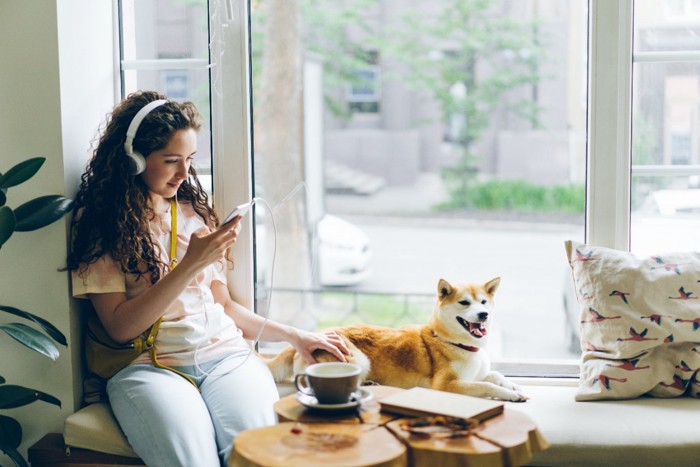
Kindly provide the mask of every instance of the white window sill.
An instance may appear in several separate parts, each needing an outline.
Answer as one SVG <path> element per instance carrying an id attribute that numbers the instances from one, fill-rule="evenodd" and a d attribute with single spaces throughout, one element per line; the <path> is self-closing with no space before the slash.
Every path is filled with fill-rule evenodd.
<path id="1" fill-rule="evenodd" d="M 551 382 L 560 381 L 569 381 L 574 382 L 573 386 L 578 382 L 580 370 L 580 364 L 579 360 L 573 359 L 526 359 L 526 360 L 502 358 L 492 361 L 492 369 L 499 371 L 509 378 L 536 381 L 536 385 L 552 385 Z M 556 385 L 563 385 L 558 383 Z"/>

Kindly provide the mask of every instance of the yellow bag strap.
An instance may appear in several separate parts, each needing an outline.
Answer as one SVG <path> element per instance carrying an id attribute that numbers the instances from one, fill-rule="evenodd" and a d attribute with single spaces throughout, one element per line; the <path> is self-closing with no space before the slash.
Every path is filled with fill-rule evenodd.
<path id="1" fill-rule="evenodd" d="M 189 376 L 171 367 L 161 364 L 157 359 L 155 344 L 155 341 L 162 318 L 161 316 L 153 325 L 150 330 L 146 343 L 154 365 L 155 367 L 169 370 L 181 376 L 191 383 L 194 386 L 199 389 L 195 381 Z M 171 199 L 171 231 L 170 254 L 170 267 L 172 271 L 177 265 L 177 208 L 175 199 Z"/>

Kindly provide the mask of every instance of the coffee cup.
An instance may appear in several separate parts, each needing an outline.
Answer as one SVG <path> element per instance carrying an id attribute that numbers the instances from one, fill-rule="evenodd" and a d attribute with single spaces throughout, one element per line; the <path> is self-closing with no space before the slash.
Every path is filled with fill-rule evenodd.
<path id="1" fill-rule="evenodd" d="M 339 362 L 324 362 L 310 365 L 301 373 L 295 375 L 295 386 L 302 393 L 316 398 L 319 404 L 339 404 L 348 403 L 353 393 L 359 388 L 361 367 L 353 363 Z"/>

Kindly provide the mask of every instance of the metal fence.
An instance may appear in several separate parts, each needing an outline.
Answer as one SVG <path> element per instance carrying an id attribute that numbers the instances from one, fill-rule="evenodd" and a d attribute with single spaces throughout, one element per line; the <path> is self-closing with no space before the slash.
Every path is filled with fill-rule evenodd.
<path id="1" fill-rule="evenodd" d="M 263 316 L 268 316 L 272 319 L 307 329 L 320 330 L 354 324 L 369 324 L 393 327 L 397 327 L 407 324 L 424 324 L 432 313 L 436 295 L 426 293 L 372 292 L 338 288 L 316 288 L 300 289 L 275 287 L 270 294 L 267 289 L 256 298 L 256 311 Z"/>

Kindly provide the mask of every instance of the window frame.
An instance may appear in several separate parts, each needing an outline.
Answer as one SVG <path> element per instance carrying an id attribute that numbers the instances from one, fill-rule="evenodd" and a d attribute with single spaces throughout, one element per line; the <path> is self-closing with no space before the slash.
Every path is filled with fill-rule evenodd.
<path id="1" fill-rule="evenodd" d="M 220 206 L 223 212 L 229 212 L 235 206 L 251 199 L 254 195 L 254 176 L 252 150 L 252 104 L 249 0 L 235 2 L 210 2 L 211 85 L 210 90 L 212 110 L 212 159 L 213 201 L 215 206 Z M 229 284 L 236 284 L 235 288 L 229 285 L 233 298 L 253 311 L 254 307 L 255 266 L 254 259 L 254 231 L 253 224 L 255 205 L 251 213 L 244 217 L 233 256 L 235 267 L 229 274 Z"/>
<path id="2" fill-rule="evenodd" d="M 209 70 L 209 91 L 211 112 L 212 166 L 217 168 L 212 174 L 213 204 L 222 217 L 235 206 L 253 198 L 252 141 L 250 74 L 249 23 L 240 19 L 248 17 L 248 1 L 236 2 L 207 2 L 209 6 L 209 59 L 122 59 L 123 27 L 121 0 L 114 0 L 113 5 L 116 32 L 114 53 L 116 62 L 115 95 L 117 101 L 124 97 L 126 86 L 125 72 L 143 70 Z M 252 216 L 246 216 L 242 222 L 243 229 L 239 234 L 236 247 L 232 254 L 236 267 L 228 273 L 229 287 L 234 300 L 253 310 L 254 298 L 254 269 Z M 224 80 L 223 76 L 237 76 L 241 79 Z M 237 183 L 226 183 L 233 178 Z M 232 178 L 224 174 L 233 174 Z"/>
<path id="3" fill-rule="evenodd" d="M 631 154 L 631 120 L 633 0 L 608 1 L 604 0 L 590 0 L 589 15 L 589 43 L 588 114 L 586 235 L 586 241 L 611 248 L 627 249 L 629 244 L 629 230 Z M 237 72 L 242 82 L 232 84 L 223 90 L 223 101 L 213 98 L 214 107 L 220 106 L 222 113 L 214 112 L 214 116 L 234 121 L 239 141 L 244 142 L 243 147 L 236 147 L 229 132 L 224 132 L 230 137 L 221 145 L 214 144 L 215 161 L 223 165 L 225 171 L 230 167 L 251 174 L 248 181 L 252 182 L 252 163 L 250 143 L 252 139 L 251 113 L 250 91 L 250 63 L 248 22 L 234 21 L 233 26 L 226 28 L 227 53 L 221 58 L 230 60 L 229 71 Z M 248 18 L 248 1 L 238 2 L 238 18 Z M 215 184 L 226 190 L 221 171 L 217 169 L 214 174 Z M 213 132 L 221 131 L 224 126 L 214 125 Z M 224 69 L 213 64 L 213 70 L 220 72 Z M 619 188 L 624 188 L 622 196 L 617 196 Z M 238 109 L 231 107 L 231 103 L 239 103 Z M 606 154 L 617 154 L 614 159 Z M 618 47 L 609 47 L 612 42 Z"/>
<path id="4" fill-rule="evenodd" d="M 610 1 L 606 0 L 589 0 L 588 96 L 586 186 L 587 193 L 585 239 L 589 243 L 625 250 L 629 248 L 631 161 L 631 133 L 633 40 L 633 0 Z M 249 1 L 233 2 L 210 2 L 210 57 L 211 83 L 210 87 L 212 123 L 213 202 L 224 212 L 252 197 L 254 193 L 250 32 Z M 252 216 L 247 216 L 234 255 L 236 266 L 230 277 L 236 288 L 231 290 L 235 299 L 252 309 L 254 301 L 254 245 Z M 503 368 L 517 366 L 520 374 L 552 375 L 552 368 L 558 368 L 570 376 L 578 362 L 561 360 L 547 362 L 539 361 L 529 362 L 500 362 Z M 656 174 L 681 169 L 665 167 L 634 167 L 635 175 L 652 171 Z M 137 64 L 127 63 L 130 68 Z"/>
<path id="5" fill-rule="evenodd" d="M 345 93 L 345 100 L 353 113 L 368 114 L 377 114 L 381 113 L 381 84 L 382 80 L 381 69 L 378 64 L 368 64 L 355 70 L 356 74 L 366 73 L 372 75 L 362 87 L 367 89 L 371 89 L 371 94 L 359 92 L 355 83 L 348 83 Z M 359 104 L 372 105 L 376 107 L 371 110 L 364 111 L 355 109 L 352 107 Z"/>
<path id="6" fill-rule="evenodd" d="M 630 235 L 631 177 L 632 66 L 633 38 L 633 0 L 624 0 L 613 2 L 602 0 L 591 0 L 589 12 L 589 53 L 588 122 L 586 228 L 585 237 L 587 243 L 628 251 Z M 607 157 L 610 153 L 617 157 Z"/>
<path id="7" fill-rule="evenodd" d="M 696 63 L 700 62 L 700 51 L 658 51 L 636 52 L 633 49 L 630 53 L 632 57 L 632 63 L 666 63 L 677 62 Z M 631 166 L 631 174 L 634 176 L 681 176 L 700 175 L 700 164 L 673 164 L 671 163 L 664 165 L 655 165 L 651 164 L 639 165 L 635 164 Z M 692 145 L 690 159 L 695 159 L 699 156 L 692 153 Z M 685 6 L 689 6 L 688 1 Z"/>
<path id="8" fill-rule="evenodd" d="M 632 90 L 633 14 L 633 0 L 622 0 L 615 2 L 603 0 L 589 0 L 588 19 L 588 43 L 586 181 L 585 242 L 616 249 L 628 250 L 630 242 Z M 518 381 L 524 384 L 535 380 L 540 385 L 544 379 L 553 385 L 572 385 L 579 377 L 580 361 L 576 359 L 535 359 L 524 361 L 510 359 L 494 362 L 493 367 L 507 375 L 515 376 Z"/>
<path id="9" fill-rule="evenodd" d="M 613 248 L 627 249 L 629 245 L 631 146 L 632 24 L 633 0 L 610 2 L 606 0 L 589 0 L 589 35 L 588 112 L 586 241 Z M 224 182 L 224 173 L 247 173 L 251 189 L 253 169 L 250 143 L 252 139 L 250 88 L 249 21 L 235 21 L 226 29 L 226 52 L 223 67 L 213 68 L 219 72 L 229 72 L 230 82 L 223 81 L 221 101 L 216 98 L 211 99 L 220 112 L 213 112 L 214 117 L 233 122 L 235 130 L 214 138 L 214 180 L 216 188 L 214 200 L 230 206 L 235 195 L 242 195 L 241 187 L 234 186 L 228 187 Z M 578 376 L 578 360 L 562 360 L 507 361 L 494 362 L 494 368 L 517 368 L 520 376 L 533 375 L 550 377 L 558 374 L 569 378 Z M 240 251 L 252 273 L 253 253 L 252 243 Z M 237 18 L 248 18 L 248 1 L 238 2 Z M 213 124 L 213 132 L 222 132 L 226 124 Z M 252 294 L 252 275 L 245 278 L 237 278 L 249 284 Z M 235 145 L 234 135 L 245 144 Z M 618 197 L 619 189 L 625 194 Z M 618 157 L 605 157 L 615 153 Z"/>

